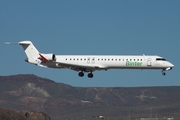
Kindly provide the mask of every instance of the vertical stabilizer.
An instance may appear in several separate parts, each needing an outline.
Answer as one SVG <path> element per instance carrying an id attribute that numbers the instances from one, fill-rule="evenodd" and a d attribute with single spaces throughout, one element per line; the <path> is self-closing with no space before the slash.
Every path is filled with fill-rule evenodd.
<path id="1" fill-rule="evenodd" d="M 31 41 L 22 41 L 18 43 L 18 44 L 22 46 L 28 58 L 27 61 L 28 62 L 36 64 L 37 62 L 38 57 L 39 59 L 39 52 L 35 47 Z"/>

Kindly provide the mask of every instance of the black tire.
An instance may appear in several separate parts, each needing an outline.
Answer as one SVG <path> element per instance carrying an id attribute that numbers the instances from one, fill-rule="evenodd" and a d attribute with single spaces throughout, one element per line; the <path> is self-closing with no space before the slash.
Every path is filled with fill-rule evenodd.
<path id="1" fill-rule="evenodd" d="M 93 74 L 91 73 L 89 73 L 88 76 L 89 78 L 93 78 Z"/>
<path id="2" fill-rule="evenodd" d="M 164 72 L 162 72 L 162 75 L 165 76 L 167 74 Z"/>
<path id="3" fill-rule="evenodd" d="M 84 75 L 84 73 L 82 72 L 80 72 L 78 73 L 79 77 L 83 77 Z"/>

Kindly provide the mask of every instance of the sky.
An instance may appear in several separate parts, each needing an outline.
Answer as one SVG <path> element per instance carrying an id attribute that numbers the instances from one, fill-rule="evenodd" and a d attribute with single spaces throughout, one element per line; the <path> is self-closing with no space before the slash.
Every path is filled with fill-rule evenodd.
<path id="1" fill-rule="evenodd" d="M 20 0 L 16 1 L 12 0 L 0 0 L 0 53 L 1 57 L 0 68 L 0 76 L 4 76 L 22 74 L 33 74 L 43 78 L 47 78 L 59 83 L 63 83 L 79 87 L 135 87 L 158 86 L 180 86 L 180 67 L 179 63 L 180 57 L 180 13 L 179 15 L 180 7 L 180 0 L 174 0 L 173 1 L 167 0 L 103 0 L 56 0 L 52 1 L 44 0 L 32 0 L 28 1 Z M 60 69 L 42 68 L 25 62 L 24 60 L 26 56 L 21 46 L 17 45 L 7 45 L 3 42 L 17 42 L 30 39 L 41 53 L 53 53 L 57 55 L 140 55 L 158 55 L 164 57 L 176 66 L 170 71 L 166 71 L 167 75 L 162 77 L 161 70 L 119 70 L 95 71 L 92 79 L 88 78 L 86 73 L 82 78 L 78 76 L 78 72 L 66 69 Z"/>

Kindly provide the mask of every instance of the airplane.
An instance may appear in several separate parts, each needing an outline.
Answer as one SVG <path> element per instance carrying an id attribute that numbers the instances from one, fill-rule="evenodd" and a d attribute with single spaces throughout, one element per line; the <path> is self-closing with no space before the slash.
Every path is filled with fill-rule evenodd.
<path id="1" fill-rule="evenodd" d="M 152 70 L 157 69 L 162 70 L 162 75 L 166 75 L 166 71 L 171 70 L 174 66 L 174 65 L 162 57 L 154 55 L 155 56 L 149 55 L 99 55 L 56 55 L 52 53 L 48 54 L 40 53 L 36 48 L 31 41 L 23 41 L 19 42 L 15 42 L 17 43 L 11 42 L 5 42 L 5 44 L 18 44 L 22 46 L 27 56 L 27 59 L 25 59 L 26 62 L 37 65 L 38 66 L 50 68 L 60 68 L 58 69 L 65 68 L 70 69 L 78 72 L 79 77 L 83 77 L 85 72 L 88 72 L 87 76 L 90 78 L 93 78 L 93 72 L 97 70 L 103 70 L 107 71 L 109 69 L 139 69 L 141 70 L 146 69 L 150 69 Z"/>

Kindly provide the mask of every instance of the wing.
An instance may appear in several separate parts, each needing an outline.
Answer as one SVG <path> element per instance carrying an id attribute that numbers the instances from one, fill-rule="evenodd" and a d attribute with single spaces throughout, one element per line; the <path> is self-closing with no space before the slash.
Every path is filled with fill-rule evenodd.
<path id="1" fill-rule="evenodd" d="M 56 68 L 66 68 L 77 71 L 92 72 L 96 70 L 106 70 L 108 69 L 103 66 L 88 64 L 74 64 L 70 63 L 56 62 L 55 59 L 52 59 L 56 57 L 53 57 L 53 54 L 40 54 L 39 52 L 40 58 L 43 62 L 41 64 L 44 66 L 55 68 L 56 65 Z"/>
<path id="2" fill-rule="evenodd" d="M 82 65 L 72 64 L 66 63 L 56 62 L 56 65 L 59 67 L 71 69 L 77 71 L 92 72 L 96 70 L 100 70 L 105 69 L 105 68 L 101 66 L 102 67 L 98 66 L 86 65 Z"/>

